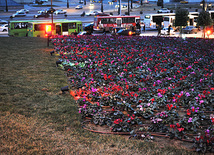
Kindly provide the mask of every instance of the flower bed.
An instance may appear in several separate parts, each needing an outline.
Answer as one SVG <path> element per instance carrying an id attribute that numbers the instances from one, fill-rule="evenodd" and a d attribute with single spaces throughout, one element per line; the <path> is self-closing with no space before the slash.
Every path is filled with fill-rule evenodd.
<path id="1" fill-rule="evenodd" d="M 134 135 L 140 134 L 139 130 L 143 124 L 150 124 L 143 130 L 146 132 L 163 133 L 170 138 L 172 138 L 194 142 L 195 150 L 199 152 L 214 151 L 214 142 L 213 131 L 214 117 L 213 113 L 214 103 L 214 47 L 213 40 L 209 39 L 200 39 L 188 38 L 185 40 L 178 38 L 154 37 L 148 37 L 100 36 L 55 36 L 51 39 L 61 64 L 57 65 L 66 71 L 71 89 L 70 93 L 77 101 L 83 118 L 91 118 L 91 123 L 101 126 L 108 126 L 110 132 L 128 132 Z M 108 110 L 103 109 L 104 106 L 110 106 Z"/>

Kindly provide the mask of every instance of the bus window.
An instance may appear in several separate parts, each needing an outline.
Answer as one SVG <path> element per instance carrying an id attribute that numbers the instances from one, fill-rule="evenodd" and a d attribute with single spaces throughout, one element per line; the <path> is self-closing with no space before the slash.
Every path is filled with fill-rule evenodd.
<path id="1" fill-rule="evenodd" d="M 108 19 L 107 18 L 103 18 L 102 20 L 101 18 L 101 23 L 104 24 L 108 24 Z"/>
<path id="2" fill-rule="evenodd" d="M 27 26 L 28 28 L 32 29 L 33 28 L 33 24 L 32 23 L 28 23 Z"/>
<path id="3" fill-rule="evenodd" d="M 109 23 L 112 24 L 116 24 L 116 18 L 109 18 Z"/>
<path id="4" fill-rule="evenodd" d="M 68 23 L 62 23 L 62 31 L 68 31 Z"/>
<path id="5" fill-rule="evenodd" d="M 69 29 L 76 29 L 76 23 L 69 23 L 68 25 Z"/>
<path id="6" fill-rule="evenodd" d="M 134 17 L 131 17 L 127 18 L 122 18 L 122 23 L 135 23 L 135 18 Z"/>
<path id="7" fill-rule="evenodd" d="M 14 23 L 14 29 L 26 29 L 27 27 L 27 23 Z"/>
<path id="8" fill-rule="evenodd" d="M 45 29 L 45 25 L 43 24 L 35 24 L 34 26 L 34 30 L 37 31 L 44 31 Z"/>
<path id="9" fill-rule="evenodd" d="M 164 21 L 169 21 L 169 17 L 164 17 Z"/>

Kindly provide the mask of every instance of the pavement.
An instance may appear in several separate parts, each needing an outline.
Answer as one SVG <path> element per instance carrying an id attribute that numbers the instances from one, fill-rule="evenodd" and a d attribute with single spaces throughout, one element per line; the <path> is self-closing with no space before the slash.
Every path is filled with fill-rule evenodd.
<path id="1" fill-rule="evenodd" d="M 67 11 L 68 18 L 83 20 L 83 25 L 87 23 L 93 22 L 93 18 L 91 17 L 80 17 L 80 11 L 81 13 L 86 10 L 75 10 L 74 7 L 78 5 L 78 0 L 75 0 L 69 3 L 69 8 L 67 8 L 67 0 L 53 0 L 52 3 L 55 7 L 57 9 L 66 9 Z M 141 7 L 137 4 L 133 4 L 133 9 L 131 10 L 130 15 L 139 15 L 143 18 L 144 15 L 150 13 L 154 13 L 161 7 L 156 6 L 156 4 L 154 3 L 149 3 L 151 4 L 147 4 L 142 7 Z M 186 37 L 199 38 L 203 38 L 202 31 L 200 31 L 196 34 L 183 34 L 180 36 L 179 32 L 176 32 L 175 35 L 170 35 L 170 37 L 181 37 L 185 39 Z M 112 12 L 115 15 L 119 14 L 118 13 L 117 9 L 115 9 L 115 7 L 108 4 L 105 4 L 104 12 L 108 13 Z M 141 36 L 157 36 L 157 30 L 153 30 L 147 29 L 146 30 L 144 33 L 142 30 Z M 32 6 L 34 11 L 41 9 L 45 7 L 33 7 L 32 4 L 28 5 L 27 5 L 28 4 L 24 5 L 24 8 L 33 10 L 32 9 Z M 9 10 L 9 12 L 0 12 L 0 17 L 2 16 L 3 18 L 3 15 L 8 18 L 11 13 L 16 11 L 18 10 Z M 95 7 L 97 7 L 93 10 L 97 10 L 100 9 L 100 5 L 99 3 L 95 3 Z M 0 32 L 0 37 L 5 36 L 7 36 L 7 33 L 3 32 Z M 45 3 L 46 6 L 50 6 L 51 2 L 50 0 L 48 3 Z M 122 14 L 126 14 L 124 13 L 127 12 L 127 8 L 126 10 L 122 9 Z M 84 8 L 89 9 L 88 7 L 89 2 L 87 0 L 87 6 L 84 6 Z M 210 34 L 209 38 L 214 38 L 214 34 L 212 34 L 211 36 Z M 196 9 L 192 7 L 189 11 L 193 11 Z M 169 35 L 163 36 L 165 35 L 161 35 L 161 37 L 169 37 Z M 107 3 L 108 1 L 109 0 L 104 0 L 104 3 Z M 143 10 L 143 14 L 139 13 Z M 60 17 L 55 17 L 58 18 L 62 18 Z M 208 38 L 208 37 L 207 35 L 206 38 Z M 124 3 L 126 2 L 121 2 Z"/>

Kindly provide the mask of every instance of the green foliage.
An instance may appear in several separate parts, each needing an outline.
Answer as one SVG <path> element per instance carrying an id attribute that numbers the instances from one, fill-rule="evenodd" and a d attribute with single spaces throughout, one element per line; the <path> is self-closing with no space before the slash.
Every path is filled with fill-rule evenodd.
<path id="1" fill-rule="evenodd" d="M 189 18 L 188 15 L 189 14 L 188 10 L 184 9 L 177 9 L 176 12 L 175 22 L 175 26 L 187 26 L 187 22 Z"/>
<path id="2" fill-rule="evenodd" d="M 209 12 L 203 11 L 202 12 L 201 11 L 197 20 L 197 24 L 200 26 L 208 26 L 212 24 L 213 22 L 210 16 Z"/>

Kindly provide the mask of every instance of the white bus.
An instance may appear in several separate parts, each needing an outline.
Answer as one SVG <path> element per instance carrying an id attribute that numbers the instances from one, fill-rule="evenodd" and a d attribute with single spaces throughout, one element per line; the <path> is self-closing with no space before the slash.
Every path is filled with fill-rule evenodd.
<path id="1" fill-rule="evenodd" d="M 162 27 L 168 27 L 170 25 L 173 27 L 175 23 L 175 13 L 163 13 L 159 14 L 149 14 L 144 16 L 144 23 L 146 27 L 147 28 L 156 29 L 158 25 Z M 196 22 L 197 16 L 198 18 L 198 13 L 196 12 L 190 12 L 188 16 L 189 16 L 189 18 L 188 25 L 192 26 L 196 26 L 197 23 Z"/>

